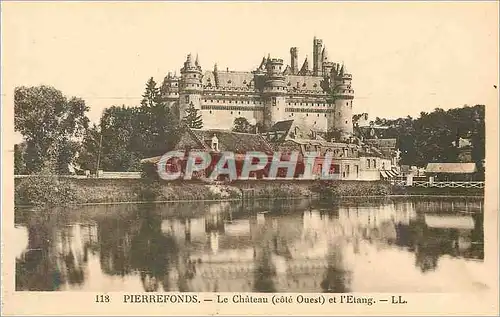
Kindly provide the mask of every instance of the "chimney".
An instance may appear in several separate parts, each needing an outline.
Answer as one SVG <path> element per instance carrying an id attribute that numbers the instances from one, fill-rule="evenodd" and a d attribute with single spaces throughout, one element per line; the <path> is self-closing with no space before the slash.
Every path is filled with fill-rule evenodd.
<path id="1" fill-rule="evenodd" d="M 293 47 L 290 49 L 291 59 L 291 73 L 295 75 L 298 71 L 298 51 L 297 47 Z"/>

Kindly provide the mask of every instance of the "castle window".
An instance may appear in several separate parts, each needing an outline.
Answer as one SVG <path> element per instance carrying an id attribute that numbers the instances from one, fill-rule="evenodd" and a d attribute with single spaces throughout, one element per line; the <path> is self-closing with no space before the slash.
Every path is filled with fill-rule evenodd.
<path id="1" fill-rule="evenodd" d="M 321 115 L 317 114 L 317 118 L 318 117 Z"/>
<path id="2" fill-rule="evenodd" d="M 238 115 L 242 114 L 240 113 L 242 112 L 238 112 Z"/>
<path id="3" fill-rule="evenodd" d="M 306 113 L 306 116 L 308 116 L 308 113 Z"/>
<path id="4" fill-rule="evenodd" d="M 348 124 L 348 121 L 346 119 L 345 123 Z"/>
<path id="5" fill-rule="evenodd" d="M 185 96 L 185 102 L 188 103 L 189 101 L 189 96 Z"/>
<path id="6" fill-rule="evenodd" d="M 324 116 L 327 117 L 326 113 Z"/>
<path id="7" fill-rule="evenodd" d="M 231 116 L 233 113 L 233 111 L 231 111 Z"/>
<path id="8" fill-rule="evenodd" d="M 212 111 L 210 109 L 209 114 L 212 114 Z"/>
<path id="9" fill-rule="evenodd" d="M 316 123 L 316 121 L 314 121 L 314 126 Z"/>
<path id="10" fill-rule="evenodd" d="M 346 105 L 349 105 L 349 102 L 346 102 Z"/>

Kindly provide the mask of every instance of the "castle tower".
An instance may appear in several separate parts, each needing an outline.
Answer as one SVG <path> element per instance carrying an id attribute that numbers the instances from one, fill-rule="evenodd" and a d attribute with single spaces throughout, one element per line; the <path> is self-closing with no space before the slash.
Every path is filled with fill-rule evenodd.
<path id="1" fill-rule="evenodd" d="M 333 67 L 334 63 L 329 61 L 328 57 L 328 53 L 325 46 L 323 49 L 322 54 L 322 73 L 325 78 L 328 77 L 330 77 Z"/>
<path id="2" fill-rule="evenodd" d="M 174 102 L 178 101 L 179 95 L 179 79 L 176 74 L 173 75 L 169 72 L 166 77 L 165 77 L 160 90 L 161 95 L 163 100 L 171 107 Z"/>
<path id="3" fill-rule="evenodd" d="M 323 61 L 322 54 L 322 49 L 323 41 L 314 37 L 313 44 L 313 76 L 322 76 L 322 65 Z"/>
<path id="4" fill-rule="evenodd" d="M 268 58 L 266 65 L 266 78 L 263 91 L 264 107 L 264 127 L 267 131 L 275 122 L 285 118 L 285 96 L 287 92 L 285 81 L 285 77 L 282 72 L 283 63 L 283 59 L 272 59 Z"/>
<path id="5" fill-rule="evenodd" d="M 297 74 L 299 70 L 298 67 L 298 51 L 297 47 L 293 47 L 290 49 L 291 61 L 291 74 L 293 75 Z"/>
<path id="6" fill-rule="evenodd" d="M 342 64 L 339 68 L 337 64 L 337 67 L 333 67 L 332 72 L 332 89 L 330 102 L 332 103 L 333 111 L 329 113 L 328 122 L 328 130 L 335 129 L 339 130 L 341 133 L 341 139 L 344 140 L 353 134 L 352 110 L 354 94 L 354 91 L 351 86 L 352 75 L 347 72 Z"/>
<path id="7" fill-rule="evenodd" d="M 179 94 L 179 113 L 180 119 L 184 118 L 186 114 L 186 110 L 192 102 L 196 109 L 201 109 L 201 95 L 203 90 L 202 83 L 202 70 L 199 64 L 197 56 L 195 63 L 192 59 L 191 54 L 189 54 L 184 64 L 184 66 L 181 70 L 181 74 Z"/>

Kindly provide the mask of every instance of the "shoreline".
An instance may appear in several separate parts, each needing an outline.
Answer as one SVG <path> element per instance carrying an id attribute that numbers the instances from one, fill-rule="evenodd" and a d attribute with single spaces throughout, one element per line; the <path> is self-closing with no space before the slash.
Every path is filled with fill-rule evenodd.
<path id="1" fill-rule="evenodd" d="M 246 200 L 239 198 L 234 198 L 232 199 L 212 199 L 190 200 L 169 200 L 137 201 L 126 201 L 104 202 L 80 203 L 66 205 L 71 207 L 84 206 L 94 206 L 121 205 L 144 204 L 159 204 L 178 203 L 209 202 L 238 202 Z M 385 196 L 381 195 L 373 195 L 371 196 L 338 196 L 334 198 L 341 200 L 344 199 L 380 199 L 403 198 L 409 198 L 407 199 L 416 198 L 458 198 L 476 200 L 480 200 L 484 199 L 484 195 L 471 195 L 467 196 L 451 195 L 389 195 Z M 292 197 L 281 197 L 267 198 L 263 197 L 250 199 L 246 201 L 279 200 L 298 200 L 315 198 L 326 201 L 332 200 L 332 198 L 320 198 L 316 195 L 314 196 Z M 14 208 L 28 208 L 35 207 L 35 205 L 15 205 Z"/>
<path id="2" fill-rule="evenodd" d="M 435 198 L 451 198 L 484 199 L 484 189 L 444 188 L 416 188 L 396 186 L 384 181 L 340 181 L 326 182 L 316 181 L 300 182 L 279 180 L 272 182 L 236 182 L 225 184 L 210 184 L 195 182 L 165 182 L 149 181 L 145 179 L 63 179 L 57 177 L 50 180 L 45 179 L 27 178 L 20 179 L 15 181 L 15 207 L 28 206 L 76 206 L 163 203 L 241 201 L 249 201 L 265 199 L 286 200 L 314 198 L 327 201 L 345 199 L 360 199 Z"/>

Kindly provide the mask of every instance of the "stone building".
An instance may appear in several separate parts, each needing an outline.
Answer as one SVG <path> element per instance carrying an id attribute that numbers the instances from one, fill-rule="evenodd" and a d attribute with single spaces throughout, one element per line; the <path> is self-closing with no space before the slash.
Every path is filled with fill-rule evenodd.
<path id="1" fill-rule="evenodd" d="M 177 111 L 180 117 L 184 117 L 186 108 L 191 105 L 200 110 L 205 128 L 231 129 L 235 118 L 243 117 L 252 122 L 258 123 L 267 129 L 280 120 L 292 119 L 304 130 L 324 132 L 336 129 L 346 138 L 353 133 L 352 114 L 354 91 L 351 85 L 352 75 L 348 73 L 344 65 L 330 61 L 322 40 L 314 38 L 313 45 L 313 64 L 311 70 L 307 56 L 299 69 L 298 64 L 298 50 L 295 46 L 290 49 L 290 64 L 286 66 L 283 60 L 278 58 L 264 57 L 259 65 L 252 72 L 221 70 L 215 65 L 212 70 L 203 70 L 197 56 L 188 55 L 180 72 L 180 77 L 169 73 L 164 79 L 161 90 L 164 100 Z"/>

